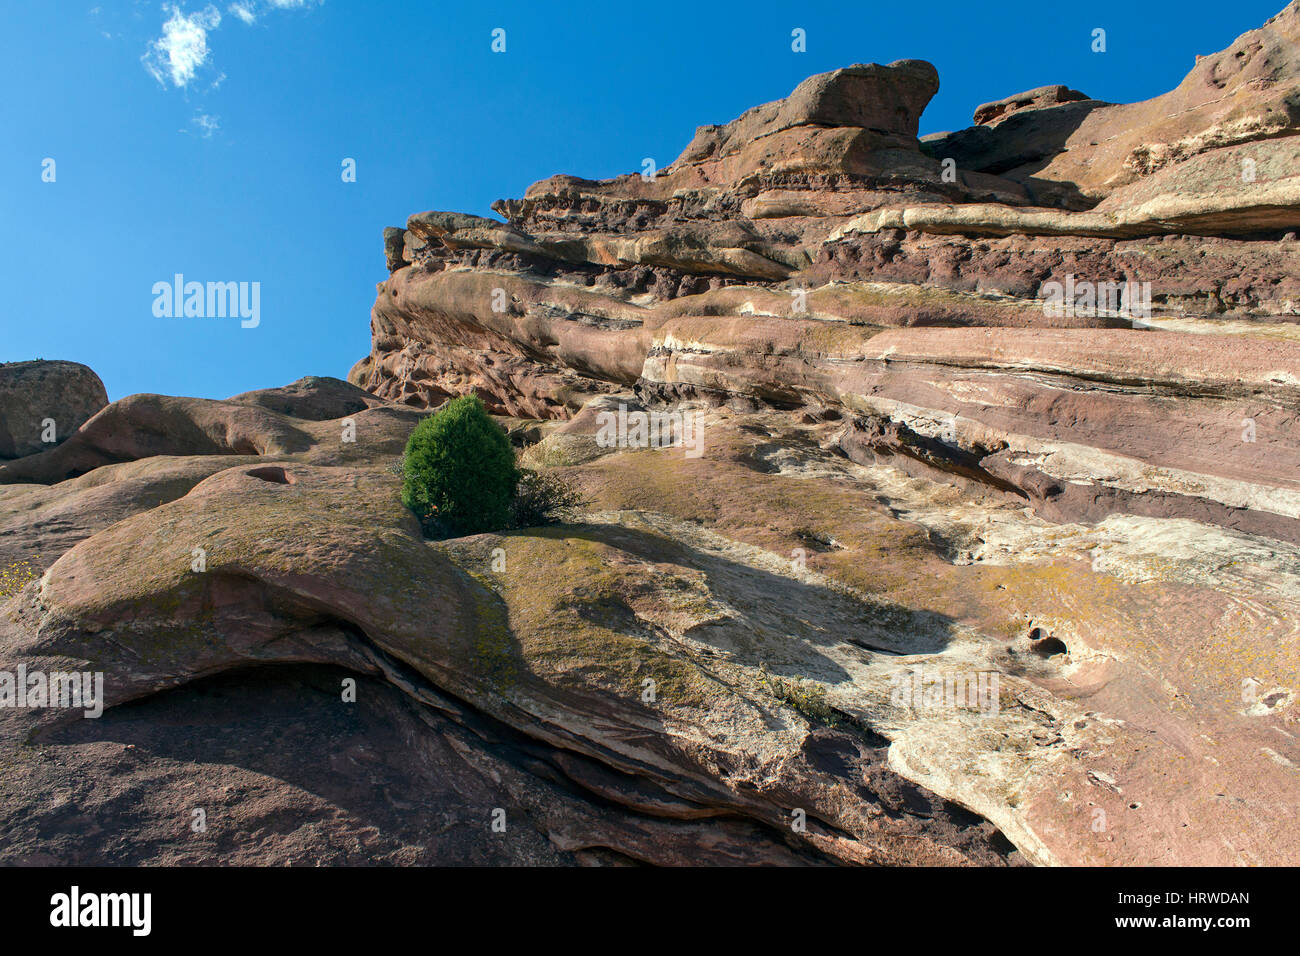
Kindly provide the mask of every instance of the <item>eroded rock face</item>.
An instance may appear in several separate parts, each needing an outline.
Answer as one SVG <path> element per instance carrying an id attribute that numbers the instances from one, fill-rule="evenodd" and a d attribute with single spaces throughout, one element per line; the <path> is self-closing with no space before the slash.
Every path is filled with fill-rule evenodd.
<path id="1" fill-rule="evenodd" d="M 0 568 L 27 566 L 0 599 L 0 673 L 25 665 L 104 673 L 107 714 L 96 722 L 59 709 L 0 710 L 0 853 L 18 862 L 332 862 L 926 864 L 1294 864 L 1300 645 L 1300 246 L 1278 230 L 1292 215 L 1295 6 L 1200 65 L 1178 91 L 1148 103 L 1114 107 L 1053 87 L 981 107 L 975 129 L 917 141 L 917 119 L 939 81 L 920 61 L 852 67 L 806 80 L 788 98 L 704 128 L 666 170 L 598 182 L 557 175 L 494 207 L 506 220 L 432 210 L 384 232 L 388 276 L 372 308 L 372 350 L 343 381 L 316 378 L 219 401 L 135 395 L 102 409 L 61 446 L 0 464 Z M 589 501 L 561 524 L 430 543 L 400 502 L 397 461 L 424 410 L 469 392 L 508 420 L 525 465 L 566 475 Z M 610 440 L 609 418 L 677 416 L 673 441 Z M 174 807 L 221 807 L 222 835 L 188 837 Z M 314 765 L 267 746 L 281 736 L 322 757 Z M 94 852 L 70 837 L 93 826 L 113 836 Z M 1106 139 L 1090 163 L 1075 134 Z M 1097 300 L 1132 283 L 1136 300 Z M 1229 182 L 1253 155 L 1255 180 Z M 976 160 L 944 164 L 958 143 Z M 111 793 L 76 782 L 113 778 Z"/>
<path id="2" fill-rule="evenodd" d="M 1040 513 L 1062 520 L 1095 520 L 1112 513 L 1183 517 L 1297 541 L 1295 368 L 1300 292 L 1300 244 L 1275 230 L 1300 221 L 1300 136 L 1280 120 L 1257 123 L 1260 134 L 1204 143 L 1109 185 L 1098 203 L 1093 178 L 1053 179 L 1088 199 L 1089 210 L 1036 190 L 1052 177 L 1019 178 L 996 162 L 945 169 L 946 139 L 915 140 L 913 116 L 938 86 L 929 65 L 905 60 L 887 67 L 856 67 L 808 79 L 788 99 L 757 107 L 726 126 L 703 127 L 675 163 L 656 174 L 595 182 L 559 175 L 495 206 L 507 222 L 441 211 L 415 214 L 402 235 L 401 262 L 380 288 L 372 314 L 373 348 L 351 379 L 377 395 L 419 407 L 474 390 L 499 414 L 565 420 L 602 393 L 630 389 L 658 400 L 695 399 L 731 407 L 830 405 L 946 441 L 954 461 L 978 460 L 991 482 L 1009 485 Z M 1180 136 L 1239 115 L 1282 117 L 1300 82 L 1291 42 L 1300 8 L 1294 3 L 1268 24 L 1200 64 L 1177 92 L 1134 107 L 1099 104 L 1063 87 L 1042 88 L 982 107 L 973 135 L 1023 145 L 1064 116 L 1121 115 L 1125 135 L 1150 140 L 1169 134 L 1172 115 Z M 1119 140 L 1096 132 L 1106 150 L 1068 149 L 1094 176 Z M 905 119 L 887 123 L 879 96 L 893 96 Z"/>
<path id="3" fill-rule="evenodd" d="M 1198 59 L 1193 69 L 1175 90 L 1150 100 L 1133 104 L 1107 104 L 1085 99 L 1011 114 L 993 128 L 981 126 L 928 141 L 936 154 L 955 157 L 959 167 L 998 173 L 1016 181 L 1095 202 L 1118 189 L 1204 153 L 1254 142 L 1266 155 L 1271 140 L 1300 133 L 1300 6 L 1293 2 L 1260 28 L 1246 33 L 1221 52 Z M 981 111 L 996 109 L 1000 104 L 990 104 Z"/>
<path id="4" fill-rule="evenodd" d="M 68 438 L 88 419 L 109 403 L 103 383 L 90 368 L 73 362 L 36 360 L 0 364 L 0 459 L 21 457 L 46 450 Z"/>
<path id="5" fill-rule="evenodd" d="M 91 418 L 63 444 L 0 466 L 0 482 L 54 483 L 82 475 L 102 466 L 161 456 L 237 454 L 256 455 L 302 451 L 310 447 L 320 427 L 310 423 L 341 418 L 385 404 L 355 387 L 336 379 L 305 379 L 286 387 L 247 393 L 222 401 L 154 395 L 133 395 L 113 403 Z"/>
<path id="6" fill-rule="evenodd" d="M 933 91 L 928 68 L 911 62 L 823 75 L 726 125 L 701 127 L 676 162 L 652 175 L 597 181 L 556 175 L 493 207 L 506 220 L 422 212 L 384 236 L 390 273 L 372 309 L 373 348 L 350 379 L 379 396 L 419 407 L 474 391 L 498 413 L 564 422 L 544 440 L 537 460 L 578 470 L 608 509 L 666 514 L 782 555 L 801 548 L 834 580 L 928 579 L 935 560 L 944 593 L 887 587 L 902 608 L 937 607 L 969 627 L 993 668 L 1044 695 L 1025 707 L 1054 715 L 1023 765 L 1025 778 L 969 771 L 996 749 L 976 723 L 953 735 L 913 716 L 892 724 L 876 698 L 857 707 L 848 699 L 874 679 L 841 663 L 852 680 L 826 681 L 836 706 L 890 741 L 891 767 L 985 816 L 1034 862 L 1294 861 L 1295 846 L 1270 846 L 1297 760 L 1274 745 L 1292 734 L 1296 652 L 1290 572 L 1269 562 L 1300 544 L 1300 276 L 1297 96 L 1300 7 L 1298 3 L 1197 66 L 1177 90 L 1142 104 L 1106 104 L 1064 87 L 1046 87 L 980 107 L 973 129 L 916 140 L 912 116 Z M 619 406 L 669 412 L 693 407 L 713 422 L 703 461 L 652 479 L 590 441 L 599 416 Z M 1234 815 L 1213 852 L 1201 842 L 1221 793 L 1245 786 L 1212 750 L 1195 750 L 1196 783 L 1169 789 L 1191 729 L 1205 741 L 1235 740 L 1242 762 L 1269 778 L 1263 803 L 1243 796 L 1265 824 Z M 927 529 L 916 549 L 864 544 L 839 522 L 847 500 L 816 497 L 820 511 L 795 505 L 819 482 L 872 491 L 858 509 L 887 508 L 886 526 Z M 1266 641 L 1269 677 L 1196 673 L 1178 655 L 1225 652 Z M 1225 550 L 1242 555 L 1271 595 L 1258 632 L 1236 626 L 1251 588 L 1215 571 Z M 1089 814 L 1112 821 L 1151 807 L 1160 835 L 1085 829 Z M 971 589 L 993 566 L 1008 570 L 992 587 L 996 611 Z M 1162 747 L 1148 752 L 1126 734 L 1136 725 L 1155 728 Z M 763 486 L 798 477 L 803 489 L 764 503 Z M 767 529 L 786 508 L 805 516 L 803 528 Z M 723 475 L 744 493 L 702 493 Z M 868 97 L 896 95 L 895 121 Z M 1150 570 L 1164 548 L 1179 556 L 1162 572 Z M 1016 633 L 1006 657 L 993 635 Z"/>
<path id="7" fill-rule="evenodd" d="M 591 496 L 587 512 L 563 525 L 429 543 L 400 502 L 394 464 L 420 412 L 384 404 L 354 415 L 356 442 L 340 442 L 342 419 L 327 421 L 305 451 L 146 457 L 50 485 L 2 485 L 4 561 L 31 560 L 42 573 L 0 605 L 0 669 L 103 673 L 103 718 L 58 708 L 0 709 L 4 859 L 30 863 L 215 862 L 963 864 L 1271 863 L 1295 859 L 1296 845 L 1281 824 L 1293 786 L 1294 672 L 1300 557 L 1297 547 L 1187 521 L 1114 515 L 1093 525 L 1047 523 L 971 465 L 959 471 L 941 445 L 894 424 L 854 447 L 861 424 L 830 408 L 693 411 L 706 438 L 702 450 L 603 447 L 596 415 L 579 414 L 526 452 L 525 463 L 562 470 Z M 210 827 L 192 837 L 176 808 L 207 807 Z M 310 388 L 297 384 L 261 403 L 302 402 Z M 639 407 L 630 392 L 591 403 Z M 507 838 L 489 827 L 495 810 L 506 812 Z M 934 697 L 935 678 L 964 692 Z M 912 474 L 895 456 L 931 469 Z M 899 694 L 923 679 L 929 692 Z"/>
<path id="8" fill-rule="evenodd" d="M 1054 85 L 1039 88 L 979 106 L 974 113 L 973 122 L 978 125 L 994 125 L 1012 114 L 1025 110 L 1034 110 L 1066 103 L 1089 100 L 1085 94 L 1061 85 Z"/>
<path id="9" fill-rule="evenodd" d="M 805 595 L 830 616 L 871 615 L 870 606 L 794 575 L 772 574 L 762 553 L 657 528 L 636 515 L 593 515 L 581 524 L 432 543 L 400 502 L 394 464 L 420 412 L 370 400 L 365 411 L 316 424 L 269 409 L 346 410 L 358 397 L 338 382 L 319 380 L 217 402 L 228 420 L 264 425 L 263 410 L 308 439 L 303 450 L 146 456 L 49 485 L 3 484 L 3 561 L 34 561 L 45 573 L 11 596 L 0 612 L 0 673 L 27 668 L 104 674 L 103 722 L 58 708 L 0 709 L 0 741 L 10 770 L 0 788 L 8 862 L 212 862 L 229 845 L 237 862 L 613 863 L 1019 863 L 1022 858 L 991 823 L 890 770 L 887 741 L 851 722 L 839 729 L 816 705 L 789 703 L 807 674 L 840 671 L 818 648 L 824 639 L 793 610 Z M 183 788 L 186 802 L 221 815 L 221 835 L 187 843 L 169 805 Z M 725 641 L 759 642 L 730 663 L 688 634 L 727 622 Z M 317 748 L 317 763 L 278 756 L 264 745 L 282 732 L 295 734 L 295 748 Z M 177 400 L 172 414 L 210 422 L 210 405 Z M 788 589 L 791 611 L 766 621 L 773 586 Z M 118 421 L 126 432 L 149 429 L 127 400 Z M 94 851 L 71 837 L 97 828 L 114 836 Z M 495 807 L 507 812 L 509 839 L 489 828 Z M 386 797 L 356 783 L 358 771 L 386 783 Z M 76 781 L 112 777 L 112 797 Z M 939 640 L 928 621 L 918 621 L 921 647 Z M 63 537 L 34 536 L 58 514 Z M 769 675 L 770 646 L 790 659 Z M 491 572 L 499 548 L 509 555 L 504 572 Z M 355 442 L 341 439 L 347 420 L 355 425 Z"/>

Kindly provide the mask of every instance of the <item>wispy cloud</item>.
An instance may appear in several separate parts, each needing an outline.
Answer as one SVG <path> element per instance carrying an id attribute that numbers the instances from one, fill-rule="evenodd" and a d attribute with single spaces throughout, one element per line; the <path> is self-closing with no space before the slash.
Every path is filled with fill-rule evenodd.
<path id="1" fill-rule="evenodd" d="M 257 21 L 257 14 L 253 3 L 245 1 L 231 4 L 228 8 L 228 12 L 247 25 L 251 25 Z"/>
<path id="2" fill-rule="evenodd" d="M 163 9 L 170 17 L 162 24 L 162 35 L 153 41 L 140 60 L 148 71 L 161 85 L 182 89 L 187 88 L 201 71 L 210 64 L 209 34 L 217 30 L 223 22 L 221 12 L 212 3 L 193 13 L 186 13 L 176 4 L 164 4 Z M 246 25 L 253 25 L 269 11 L 303 9 L 318 6 L 324 0 L 236 0 L 227 6 L 227 14 Z"/>
<path id="3" fill-rule="evenodd" d="M 177 6 L 164 7 L 171 11 L 171 16 L 163 25 L 163 35 L 154 41 L 142 58 L 143 65 L 159 83 L 166 86 L 169 81 L 175 88 L 185 88 L 192 82 L 200 69 L 209 62 L 210 54 L 207 41 L 209 31 L 215 30 L 221 23 L 221 13 L 211 4 L 202 10 L 186 16 Z"/>
<path id="4" fill-rule="evenodd" d="M 227 12 L 247 25 L 252 25 L 264 14 L 273 10 L 286 10 L 303 9 L 319 5 L 324 0 L 237 0 L 228 6 Z"/>
<path id="5" fill-rule="evenodd" d="M 198 113 L 191 119 L 191 124 L 202 138 L 207 139 L 211 138 L 220 128 L 219 118 L 205 113 Z"/>

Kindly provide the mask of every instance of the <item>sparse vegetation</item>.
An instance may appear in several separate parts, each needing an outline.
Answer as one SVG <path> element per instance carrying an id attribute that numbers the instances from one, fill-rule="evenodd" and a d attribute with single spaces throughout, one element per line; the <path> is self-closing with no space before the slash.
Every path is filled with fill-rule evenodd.
<path id="1" fill-rule="evenodd" d="M 427 537 L 443 537 L 557 523 L 588 502 L 580 490 L 561 474 L 518 467 L 507 433 L 490 417 L 477 397 L 467 396 L 450 401 L 415 428 L 400 459 L 390 469 L 403 478 L 402 501 L 417 515 Z"/>
<path id="2" fill-rule="evenodd" d="M 478 396 L 464 396 L 451 400 L 415 427 L 408 441 L 404 457 L 403 503 L 418 516 L 427 535 L 470 534 L 506 528 L 511 520 L 511 506 L 520 475 L 506 431 L 489 416 Z"/>
<path id="3" fill-rule="evenodd" d="M 825 687 L 818 683 L 800 679 L 785 680 L 770 673 L 765 664 L 760 667 L 759 681 L 774 697 L 811 720 L 830 726 L 838 725 L 843 715 L 828 703 Z"/>
<path id="4" fill-rule="evenodd" d="M 512 524 L 516 527 L 528 527 L 555 523 L 564 519 L 575 509 L 585 506 L 589 502 L 581 491 L 562 475 L 554 472 L 540 472 L 523 469 L 516 487 L 516 494 L 512 504 Z"/>
<path id="5" fill-rule="evenodd" d="M 39 578 L 40 572 L 25 560 L 20 560 L 0 569 L 0 601 L 6 600 L 24 587 L 28 583 Z"/>

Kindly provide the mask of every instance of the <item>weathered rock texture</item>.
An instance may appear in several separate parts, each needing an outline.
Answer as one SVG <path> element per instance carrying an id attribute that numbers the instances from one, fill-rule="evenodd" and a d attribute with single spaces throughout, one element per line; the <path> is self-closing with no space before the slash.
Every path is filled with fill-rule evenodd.
<path id="1" fill-rule="evenodd" d="M 104 411 L 126 441 L 114 444 L 116 458 L 72 479 L 0 484 L 0 566 L 25 562 L 42 571 L 0 609 L 0 669 L 103 672 L 108 713 L 97 721 L 65 709 L 1 709 L 0 856 L 8 862 L 782 863 L 1018 863 L 1022 858 L 990 822 L 891 770 L 888 742 L 846 714 L 835 720 L 814 674 L 835 675 L 864 663 L 850 645 L 824 652 L 822 627 L 885 612 L 812 576 L 789 572 L 766 552 L 634 513 L 594 513 L 580 524 L 433 543 L 400 502 L 394 465 L 420 412 L 385 403 L 339 381 L 317 379 L 219 402 L 179 399 L 122 400 Z M 192 435 L 216 423 L 249 439 L 199 447 Z M 918 615 L 923 647 L 946 641 L 941 619 Z M 194 835 L 187 823 L 195 807 L 207 812 L 208 830 Z M 72 444 L 52 471 L 89 460 Z M 506 833 L 491 829 L 497 808 L 505 810 Z M 498 547 L 508 556 L 505 568 L 492 571 Z M 357 683 L 355 703 L 345 699 L 346 682 Z"/>
<path id="2" fill-rule="evenodd" d="M 38 360 L 23 362 L 0 363 L 0 459 L 21 457 L 45 450 L 69 437 L 89 418 L 108 404 L 105 388 L 98 376 L 86 366 L 71 362 Z"/>
<path id="3" fill-rule="evenodd" d="M 939 85 L 933 68 L 917 61 L 849 68 L 805 80 L 787 99 L 754 108 L 727 125 L 701 127 L 678 160 L 652 177 L 633 175 L 597 182 L 558 175 L 494 206 L 506 222 L 455 213 L 423 212 L 385 235 L 391 269 L 372 312 L 373 350 L 353 371 L 351 381 L 385 398 L 422 407 L 472 389 L 501 414 L 564 419 L 600 393 L 633 390 L 646 398 L 785 408 L 826 403 L 869 423 L 884 420 L 937 440 L 930 465 L 957 459 L 1053 520 L 1097 520 L 1114 513 L 1187 518 L 1300 543 L 1296 424 L 1299 379 L 1300 245 L 1286 229 L 1300 226 L 1300 66 L 1300 6 L 1294 3 L 1263 27 L 1198 65 L 1174 93 L 1131 106 L 1100 104 L 1064 87 L 1047 87 L 979 108 L 973 129 L 917 142 L 917 117 Z M 1131 288 L 1147 309 L 1080 298 L 1057 312 L 1044 305 L 1052 286 Z M 1018 148 L 1044 133 L 1057 140 L 1051 151 L 996 162 L 956 147 L 967 140 Z"/>
<path id="4" fill-rule="evenodd" d="M 98 722 L 57 710 L 0 710 L 0 854 L 9 861 L 936 864 L 1297 864 L 1294 812 L 1300 787 L 1300 421 L 1300 248 L 1295 156 L 1298 4 L 1199 65 L 1177 91 L 1141 105 L 1104 104 L 1058 86 L 980 107 L 973 129 L 917 140 L 918 119 L 939 82 L 928 63 L 865 64 L 822 75 L 724 125 L 700 127 L 679 159 L 650 178 L 551 178 L 494 207 L 503 219 L 425 211 L 383 234 L 388 270 L 372 312 L 373 348 L 344 383 L 317 378 L 220 402 L 137 395 L 103 409 L 62 446 L 0 465 L 0 566 L 29 565 L 32 579 L 0 606 L 0 672 L 19 666 L 104 671 L 109 710 Z M 528 465 L 566 475 L 590 500 L 567 524 L 430 543 L 398 499 L 402 442 L 427 407 L 473 392 L 510 423 Z M 605 412 L 691 414 L 696 446 L 612 447 L 599 439 Z M 1149 282 L 1151 310 L 1044 307 L 1050 288 Z M 908 699 L 898 689 L 913 676 L 951 687 Z M 187 828 L 193 808 L 210 808 L 206 835 Z"/>
<path id="5" fill-rule="evenodd" d="M 1260 596 L 1236 584 L 1219 548 L 1245 548 L 1268 564 L 1300 545 L 1300 165 L 1300 4 L 1293 5 L 1219 54 L 1203 58 L 1176 91 L 1142 104 L 1109 105 L 1065 87 L 1045 87 L 978 108 L 975 128 L 916 140 L 916 117 L 938 85 L 932 68 L 914 61 L 827 73 L 725 125 L 701 127 L 678 160 L 653 175 L 593 181 L 558 175 L 493 206 L 505 221 L 443 212 L 419 213 L 384 235 L 390 271 L 372 311 L 373 348 L 350 379 L 378 396 L 421 407 L 473 390 L 501 414 L 571 422 L 546 440 L 547 454 L 587 473 L 610 508 L 654 511 L 718 528 L 732 520 L 696 502 L 730 456 L 746 462 L 747 499 L 766 524 L 798 498 L 767 498 L 752 475 L 792 475 L 875 491 L 858 510 L 883 506 L 907 528 L 925 527 L 925 560 L 846 541 L 843 500 L 807 515 L 820 571 L 879 594 L 879 577 L 930 580 L 929 560 L 944 564 L 944 614 L 986 636 L 1050 632 L 1067 650 L 1057 672 L 1021 675 L 1058 706 L 1087 698 L 1090 715 L 1051 711 L 1072 733 L 1105 727 L 1106 740 L 1035 745 L 1016 784 L 982 766 L 990 748 L 890 725 L 877 704 L 863 722 L 890 740 L 894 768 L 995 821 L 1026 855 L 1039 862 L 1296 862 L 1296 843 L 1278 835 L 1297 779 L 1292 702 L 1297 659 L 1292 573 L 1248 572 L 1270 595 L 1253 626 L 1238 617 Z M 620 455 L 593 462 L 577 436 L 594 432 L 595 412 L 630 403 L 712 409 L 711 451 L 672 482 L 625 477 Z M 1262 822 L 1227 821 L 1202 792 L 1229 793 L 1245 764 L 1268 779 L 1269 798 L 1236 790 Z M 1072 290 L 1109 283 L 1149 295 L 1149 309 L 1075 298 L 1076 309 L 1046 309 L 1054 282 Z M 728 536 L 787 555 L 801 538 L 747 527 Z M 989 612 L 973 580 L 997 567 L 1016 577 L 989 585 L 1011 604 Z M 1080 821 L 1098 807 L 1135 825 L 1093 832 Z M 859 673 L 828 682 L 829 693 L 860 694 L 872 680 Z M 1134 569 L 1160 553 L 1142 541 L 1171 549 L 1170 567 L 1156 574 Z M 906 508 L 879 484 L 887 472 L 911 489 Z M 1232 770 L 1218 749 L 1231 739 L 1247 749 Z M 996 778 L 1004 803 L 974 796 Z M 1061 576 L 1043 592 L 1021 576 Z M 936 606 L 909 593 L 901 607 Z M 1271 705 L 1250 703 L 1257 683 Z"/>
<path id="6" fill-rule="evenodd" d="M 1054 85 L 1035 89 L 980 106 L 976 109 L 973 119 L 976 125 L 994 125 L 1012 114 L 1023 110 L 1040 109 L 1065 103 L 1088 100 L 1085 94 L 1060 85 Z"/>
<path id="7" fill-rule="evenodd" d="M 1014 180 L 1056 184 L 1091 200 L 1101 199 L 1160 170 L 1176 166 L 1198 155 L 1231 146 L 1257 144 L 1260 156 L 1267 155 L 1270 140 L 1300 134 L 1300 9 L 1293 3 L 1259 29 L 1243 35 L 1222 52 L 1201 58 L 1177 89 L 1155 99 L 1135 104 L 1114 105 L 1086 99 L 1052 105 L 1046 96 L 1037 99 L 1045 107 L 1017 114 L 992 129 L 977 127 L 930 143 L 941 154 L 950 146 L 959 162 L 978 154 L 975 168 L 992 168 Z M 1025 132 L 1033 145 L 1028 151 L 1020 139 Z M 1242 188 L 1241 203 L 1249 202 L 1248 189 Z"/>

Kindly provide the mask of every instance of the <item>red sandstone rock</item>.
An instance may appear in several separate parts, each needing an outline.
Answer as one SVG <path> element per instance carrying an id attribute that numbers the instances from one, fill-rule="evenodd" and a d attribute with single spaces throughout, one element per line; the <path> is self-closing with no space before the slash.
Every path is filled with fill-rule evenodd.
<path id="1" fill-rule="evenodd" d="M 89 367 L 70 362 L 38 360 L 0 364 L 0 459 L 20 457 L 47 450 L 67 439 L 88 419 L 108 403 L 104 385 Z"/>
<path id="2" fill-rule="evenodd" d="M 1299 4 L 1200 63 L 1177 90 L 1143 104 L 1110 105 L 1052 86 L 979 107 L 974 129 L 916 140 L 917 120 L 939 83 L 930 64 L 861 65 L 820 75 L 723 126 L 705 126 L 666 170 L 599 181 L 557 175 L 494 207 L 507 221 L 431 210 L 383 233 L 387 275 L 371 312 L 372 350 L 343 381 L 314 378 L 217 402 L 142 394 L 99 409 L 63 445 L 0 464 L 0 569 L 32 564 L 29 582 L 0 597 L 0 672 L 26 661 L 106 672 L 105 723 L 0 709 L 0 856 L 7 862 L 210 862 L 229 846 L 174 837 L 177 802 L 223 804 L 228 786 L 252 791 L 225 818 L 238 862 L 893 864 L 1293 864 L 1300 602 L 1300 251 L 1292 236 Z M 526 463 L 579 483 L 591 507 L 569 524 L 428 543 L 399 499 L 400 452 L 423 409 L 471 392 L 509 421 Z M 1075 281 L 1149 283 L 1149 312 L 1046 311 L 1046 289 Z M 691 415 L 699 447 L 623 447 L 600 438 L 608 415 Z M 979 708 L 898 699 L 899 677 L 922 671 L 999 687 Z M 261 715 L 278 706 L 296 747 L 269 748 Z M 486 807 L 505 807 L 516 837 L 507 844 L 484 836 Z M 90 824 L 113 836 L 94 851 L 72 838 Z M 338 704 L 341 681 L 358 681 L 356 704 Z M 106 798 L 86 782 L 109 777 L 119 789 Z M 119 804 L 129 801 L 141 823 L 124 828 Z M 790 828 L 791 807 L 806 812 L 807 830 Z"/>

